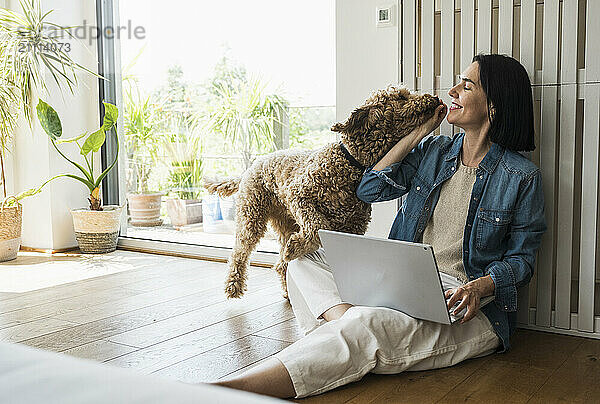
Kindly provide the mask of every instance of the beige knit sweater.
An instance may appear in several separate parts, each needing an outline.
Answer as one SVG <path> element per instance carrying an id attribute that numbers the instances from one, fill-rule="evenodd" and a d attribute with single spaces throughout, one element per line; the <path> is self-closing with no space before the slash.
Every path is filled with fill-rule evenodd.
<path id="1" fill-rule="evenodd" d="M 464 283 L 468 282 L 462 257 L 462 252 L 463 237 L 472 189 L 475 182 L 477 168 L 465 166 L 460 162 L 457 172 L 442 185 L 438 202 L 423 234 L 423 243 L 432 245 L 439 270 L 457 278 Z"/>

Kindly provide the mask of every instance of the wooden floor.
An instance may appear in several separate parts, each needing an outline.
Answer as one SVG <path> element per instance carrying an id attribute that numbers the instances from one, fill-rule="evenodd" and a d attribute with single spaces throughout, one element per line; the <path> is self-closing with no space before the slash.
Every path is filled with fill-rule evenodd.
<path id="1" fill-rule="evenodd" d="M 139 268 L 132 270 L 23 293 L 0 293 L 0 339 L 54 351 L 191 383 L 216 380 L 247 368 L 288 346 L 300 337 L 290 305 L 282 298 L 278 280 L 271 270 L 251 268 L 247 295 L 242 300 L 226 301 L 222 289 L 226 264 L 162 256 L 150 256 Z M 320 396 L 298 401 L 310 403 L 424 402 L 583 402 L 600 402 L 600 341 L 524 330 L 519 330 L 513 340 L 514 347 L 509 353 L 468 361 L 452 368 L 422 372 L 409 372 L 398 375 L 369 375 L 361 381 Z"/>

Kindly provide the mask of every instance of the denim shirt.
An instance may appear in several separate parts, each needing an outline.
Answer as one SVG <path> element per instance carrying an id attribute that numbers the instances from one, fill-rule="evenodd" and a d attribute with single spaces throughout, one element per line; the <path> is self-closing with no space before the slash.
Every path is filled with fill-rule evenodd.
<path id="1" fill-rule="evenodd" d="M 476 170 L 476 180 L 471 194 L 464 232 L 462 253 L 465 271 L 470 281 L 490 274 L 495 286 L 495 301 L 481 308 L 502 341 L 501 353 L 509 349 L 509 338 L 516 326 L 517 288 L 527 284 L 532 277 L 536 253 L 546 228 L 541 174 L 539 169 L 523 156 L 494 143 Z M 421 243 L 423 232 L 438 201 L 441 185 L 457 171 L 464 134 L 458 134 L 451 138 L 444 136 L 433 136 L 426 138 L 401 161 L 379 171 L 372 170 L 373 166 L 366 169 L 356 192 L 359 199 L 368 203 L 392 200 L 407 195 L 393 223 L 389 238 Z"/>

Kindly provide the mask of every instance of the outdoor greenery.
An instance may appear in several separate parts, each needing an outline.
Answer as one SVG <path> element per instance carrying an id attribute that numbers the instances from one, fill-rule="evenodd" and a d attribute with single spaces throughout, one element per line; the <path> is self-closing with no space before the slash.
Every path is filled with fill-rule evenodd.
<path id="1" fill-rule="evenodd" d="M 214 132 L 231 141 L 242 156 L 245 168 L 249 168 L 257 154 L 261 152 L 270 152 L 275 150 L 275 138 L 274 123 L 281 123 L 282 115 L 287 106 L 283 97 L 273 94 L 265 94 L 265 85 L 261 83 L 259 79 L 253 78 L 240 85 L 238 89 L 231 89 L 224 81 L 214 85 L 218 95 L 218 102 L 209 106 L 208 111 L 202 111 L 207 116 L 207 124 L 205 128 L 210 132 Z"/>

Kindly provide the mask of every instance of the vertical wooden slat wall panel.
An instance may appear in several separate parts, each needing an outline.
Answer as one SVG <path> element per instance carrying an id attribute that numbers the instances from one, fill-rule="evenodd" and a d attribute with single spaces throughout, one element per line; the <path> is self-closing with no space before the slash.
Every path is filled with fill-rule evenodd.
<path id="1" fill-rule="evenodd" d="M 454 86 L 454 55 L 455 51 L 454 36 L 454 10 L 455 4 L 454 0 L 445 0 L 441 5 L 441 39 L 442 37 L 441 55 L 440 88 L 439 95 L 449 107 L 452 98 L 448 94 L 449 89 Z M 452 126 L 445 119 L 441 126 L 441 133 L 451 137 L 453 133 Z"/>
<path id="2" fill-rule="evenodd" d="M 513 15 L 514 11 L 513 0 L 499 0 L 498 43 L 498 53 L 512 56 L 513 34 Z"/>
<path id="3" fill-rule="evenodd" d="M 544 4 L 542 83 L 542 103 L 541 126 L 540 147 L 540 163 L 542 174 L 545 204 L 545 213 L 548 229 L 543 237 L 539 257 L 537 287 L 536 322 L 538 326 L 548 327 L 551 325 L 552 279 L 554 264 L 554 221 L 556 164 L 557 98 L 558 58 L 559 6 L 558 2 L 549 1 Z"/>
<path id="4" fill-rule="evenodd" d="M 520 63 L 524 66 L 528 73 L 532 84 L 536 83 L 535 82 L 535 24 L 536 0 L 521 0 L 520 45 Z"/>
<path id="5" fill-rule="evenodd" d="M 578 0 L 563 0 L 561 55 L 561 102 L 560 115 L 559 180 L 557 192 L 558 197 L 557 236 L 555 318 L 554 325 L 560 328 L 569 329 L 571 317 L 570 301 L 571 297 L 571 287 L 573 235 L 573 201 L 575 178 L 575 141 L 576 119 L 577 85 L 577 47 L 572 45 L 578 43 L 577 30 L 568 27 L 578 27 Z"/>
<path id="6" fill-rule="evenodd" d="M 599 137 L 600 93 L 600 65 L 598 55 L 600 55 L 600 26 L 597 19 L 600 14 L 600 0 L 587 0 L 586 39 L 586 63 L 585 67 L 586 75 L 584 110 L 583 154 L 582 169 L 582 182 L 580 260 L 579 289 L 578 316 L 578 330 L 588 332 L 594 332 L 594 301 L 595 271 L 597 263 L 596 256 L 598 192 L 598 141 Z"/>
<path id="7" fill-rule="evenodd" d="M 422 26 L 423 28 L 421 32 L 422 40 L 422 52 L 421 75 L 421 91 L 430 93 L 434 92 L 435 83 L 434 62 L 435 53 L 434 42 L 434 32 L 435 0 L 422 0 Z"/>
<path id="8" fill-rule="evenodd" d="M 521 0 L 520 36 L 520 61 L 527 71 L 529 75 L 532 84 L 534 83 L 535 73 L 535 10 L 536 4 L 535 0 Z M 517 319 L 520 324 L 529 324 L 529 315 L 530 295 L 535 293 L 533 285 L 531 283 L 527 286 L 519 289 L 518 298 L 518 308 Z"/>
<path id="9" fill-rule="evenodd" d="M 402 45 L 402 75 L 401 80 L 407 88 L 414 91 L 417 87 L 416 81 L 417 75 L 417 62 L 416 43 L 417 45 L 416 28 L 417 17 L 416 8 L 416 0 L 404 0 L 401 2 L 402 6 L 402 25 L 401 29 Z"/>
<path id="10" fill-rule="evenodd" d="M 463 71 L 470 65 L 475 52 L 475 0 L 461 0 L 461 58 L 460 56 L 461 63 L 460 70 Z"/>
<path id="11" fill-rule="evenodd" d="M 478 0 L 477 19 L 477 43 L 476 45 L 477 53 L 490 53 L 492 49 L 492 0 Z"/>

